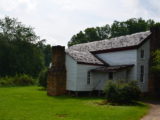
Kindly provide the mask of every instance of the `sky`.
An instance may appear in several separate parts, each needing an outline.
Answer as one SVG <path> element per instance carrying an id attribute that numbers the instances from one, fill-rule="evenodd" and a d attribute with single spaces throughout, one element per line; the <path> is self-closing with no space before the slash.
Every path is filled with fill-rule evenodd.
<path id="1" fill-rule="evenodd" d="M 8 16 L 16 18 L 24 24 L 28 26 L 32 26 L 38 36 L 42 39 L 46 39 L 46 44 L 56 45 L 60 45 L 67 46 L 68 41 L 70 40 L 73 35 L 86 28 L 89 27 L 103 26 L 107 24 L 112 24 L 114 20 L 122 21 L 131 18 L 137 18 L 141 17 L 144 19 L 152 19 L 156 21 L 160 21 L 160 0 L 0 0 L 0 18 L 5 18 L 3 17 Z"/>

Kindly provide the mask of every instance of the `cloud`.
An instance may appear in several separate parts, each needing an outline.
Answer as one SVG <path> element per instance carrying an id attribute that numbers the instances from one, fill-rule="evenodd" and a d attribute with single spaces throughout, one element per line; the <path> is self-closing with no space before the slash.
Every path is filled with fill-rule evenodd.
<path id="1" fill-rule="evenodd" d="M 1 0 L 0 9 L 7 12 L 10 12 L 17 9 L 21 8 L 21 6 L 25 7 L 26 9 L 26 11 L 28 11 L 32 10 L 36 8 L 36 4 L 35 4 L 34 0 Z"/>
<path id="2" fill-rule="evenodd" d="M 143 5 L 142 7 L 148 12 L 149 16 L 153 17 L 154 19 L 159 20 L 160 8 L 159 0 L 141 0 L 140 3 L 140 4 L 144 4 Z"/>
<path id="3" fill-rule="evenodd" d="M 145 19 L 153 18 L 157 21 L 159 20 L 160 8 L 159 0 L 151 0 L 153 1 L 147 0 L 44 0 L 1 0 L 0 9 L 0 17 L 4 17 L 6 15 L 17 18 L 25 24 L 30 25 L 34 27 L 37 34 L 41 36 L 41 38 L 46 38 L 48 43 L 52 44 L 52 45 L 56 44 L 67 45 L 67 42 L 71 39 L 72 35 L 88 27 L 101 26 L 107 24 L 111 24 L 115 19 L 120 21 L 135 17 L 141 17 Z"/>

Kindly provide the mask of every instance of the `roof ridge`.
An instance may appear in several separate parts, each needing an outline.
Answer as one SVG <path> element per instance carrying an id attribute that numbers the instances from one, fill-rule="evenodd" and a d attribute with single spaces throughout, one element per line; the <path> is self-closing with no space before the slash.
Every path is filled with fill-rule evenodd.
<path id="1" fill-rule="evenodd" d="M 124 35 L 116 37 L 115 37 L 108 39 L 98 40 L 90 42 L 84 43 L 76 44 L 72 46 L 71 47 L 79 45 L 81 45 L 93 43 L 101 41 L 109 41 L 114 40 L 118 38 L 125 37 L 127 37 L 139 34 L 143 33 L 147 33 L 150 32 L 149 29 L 148 31 L 138 32 L 132 34 Z M 69 48 L 70 48 L 70 47 L 69 46 Z"/>

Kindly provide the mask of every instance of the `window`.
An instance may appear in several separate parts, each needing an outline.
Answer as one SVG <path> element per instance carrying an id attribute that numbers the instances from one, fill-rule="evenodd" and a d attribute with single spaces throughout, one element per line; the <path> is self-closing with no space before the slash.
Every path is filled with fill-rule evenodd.
<path id="1" fill-rule="evenodd" d="M 142 48 L 140 55 L 141 58 L 144 58 L 144 50 Z"/>
<path id="2" fill-rule="evenodd" d="M 113 72 L 109 72 L 109 80 L 113 80 Z"/>
<path id="3" fill-rule="evenodd" d="M 140 82 L 144 82 L 144 66 L 142 64 L 140 67 Z"/>
<path id="4" fill-rule="evenodd" d="M 90 72 L 88 72 L 87 77 L 87 83 L 89 86 L 90 82 Z"/>

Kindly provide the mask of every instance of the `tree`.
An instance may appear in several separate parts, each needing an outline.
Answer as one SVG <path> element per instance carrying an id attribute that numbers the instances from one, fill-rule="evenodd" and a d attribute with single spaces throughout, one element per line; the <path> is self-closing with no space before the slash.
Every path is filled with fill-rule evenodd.
<path id="1" fill-rule="evenodd" d="M 111 26 L 111 37 L 116 37 L 124 35 L 132 34 L 134 33 L 146 31 L 150 29 L 150 27 L 154 25 L 155 23 L 154 21 L 150 19 L 146 21 L 141 18 L 135 19 L 137 18 L 132 18 L 126 21 L 118 22 L 120 21 L 114 21 L 114 22 Z"/>
<path id="2" fill-rule="evenodd" d="M 153 59 L 152 71 L 155 72 L 160 72 L 160 50 L 156 50 L 156 51 L 152 53 Z"/>
<path id="3" fill-rule="evenodd" d="M 108 24 L 102 27 L 96 27 L 97 33 L 101 41 L 102 40 L 108 38 L 110 38 L 110 32 L 111 30 L 109 25 Z"/>
<path id="4" fill-rule="evenodd" d="M 44 39 L 40 41 L 37 43 L 37 45 L 42 51 L 44 55 L 45 67 L 49 67 L 49 65 L 51 62 L 52 53 L 52 49 L 51 45 L 47 44 L 48 45 L 43 44 L 47 41 Z"/>
<path id="5" fill-rule="evenodd" d="M 146 31 L 147 29 L 147 22 L 141 18 L 137 19 L 133 18 L 134 19 L 130 19 L 126 21 L 126 24 L 129 30 L 129 34 L 135 33 L 138 32 Z"/>
<path id="6" fill-rule="evenodd" d="M 5 37 L 7 37 L 9 41 L 22 41 L 31 42 L 29 43 L 34 42 L 32 43 L 36 42 L 39 37 L 39 36 L 36 35 L 33 29 L 34 28 L 28 27 L 27 27 L 17 20 L 18 19 L 6 17 L 4 19 L 0 19 L 0 28 L 1 34 Z"/>
<path id="7" fill-rule="evenodd" d="M 40 86 L 45 87 L 43 88 L 47 88 L 47 83 L 48 71 L 49 70 L 45 69 L 44 70 L 40 72 L 39 77 L 39 81 L 38 81 Z"/>
<path id="8" fill-rule="evenodd" d="M 96 28 L 88 28 L 86 29 L 85 30 L 85 35 L 88 43 L 89 42 L 96 41 L 96 40 L 100 40 L 100 36 L 99 38 Z"/>
<path id="9" fill-rule="evenodd" d="M 0 19 L 0 76 L 13 76 L 17 74 L 28 74 L 34 77 L 37 77 L 39 73 L 44 67 L 44 55 L 39 46 L 38 48 L 37 42 L 39 39 L 39 38 L 35 33 L 33 29 L 34 28 L 28 27 L 24 25 L 16 19 L 14 18 L 5 17 L 4 19 Z"/>
<path id="10" fill-rule="evenodd" d="M 72 40 L 68 42 L 68 46 L 73 46 L 71 45 L 82 43 L 86 43 L 87 41 L 87 39 L 85 35 L 81 30 L 80 32 L 75 35 L 72 35 L 74 36 L 70 39 Z"/>
<path id="11" fill-rule="evenodd" d="M 152 71 L 154 74 L 155 72 L 157 77 L 157 74 L 159 77 L 159 74 L 156 73 L 158 73 L 160 72 L 160 51 L 159 46 L 156 47 L 155 46 L 153 51 L 152 49 L 151 58 Z M 160 23 L 157 23 L 153 25 L 151 29 L 151 30 L 154 29 L 160 29 Z M 157 45 L 159 44 L 157 41 Z"/>
<path id="12" fill-rule="evenodd" d="M 129 31 L 125 22 L 114 21 L 114 22 L 111 27 L 111 37 L 116 37 L 124 35 L 129 34 Z"/>
<path id="13" fill-rule="evenodd" d="M 133 33 L 146 31 L 150 29 L 150 27 L 154 26 L 157 23 L 153 22 L 155 21 L 150 19 L 148 20 L 144 20 L 141 18 L 132 18 L 125 21 L 114 21 L 112 25 L 108 25 L 108 24 L 104 26 L 100 27 L 95 27 L 97 28 L 91 27 L 93 28 L 87 28 L 83 31 L 81 31 L 72 37 L 70 41 L 68 42 L 68 46 L 71 46 L 77 44 L 89 42 L 100 40 L 114 38 L 112 37 L 117 37 L 125 35 L 133 34 Z"/>
<path id="14" fill-rule="evenodd" d="M 104 25 L 106 26 L 99 27 L 93 28 L 95 27 L 89 28 L 87 28 L 83 31 L 81 31 L 75 35 L 73 35 L 71 39 L 68 43 L 68 46 L 71 46 L 77 44 L 90 42 L 104 39 L 109 38 L 110 34 L 110 26 L 108 25 Z"/>

